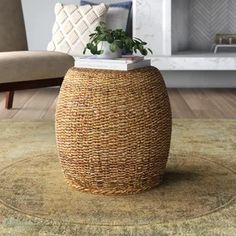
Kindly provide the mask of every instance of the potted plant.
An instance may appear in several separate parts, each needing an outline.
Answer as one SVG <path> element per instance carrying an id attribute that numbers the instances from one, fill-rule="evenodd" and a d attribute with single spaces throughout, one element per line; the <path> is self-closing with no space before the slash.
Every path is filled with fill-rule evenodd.
<path id="1" fill-rule="evenodd" d="M 83 53 L 85 54 L 87 49 L 92 53 L 90 54 L 96 55 L 100 58 L 104 58 L 111 59 L 121 57 L 123 50 L 127 53 L 131 53 L 135 52 L 136 53 L 139 51 L 142 55 L 147 56 L 148 52 L 152 53 L 152 50 L 150 48 L 146 48 L 147 43 L 138 38 L 133 38 L 129 37 L 125 31 L 121 29 L 112 30 L 107 28 L 105 23 L 101 22 L 99 26 L 97 26 L 94 33 L 90 34 L 90 40 L 87 44 L 85 48 Z"/>

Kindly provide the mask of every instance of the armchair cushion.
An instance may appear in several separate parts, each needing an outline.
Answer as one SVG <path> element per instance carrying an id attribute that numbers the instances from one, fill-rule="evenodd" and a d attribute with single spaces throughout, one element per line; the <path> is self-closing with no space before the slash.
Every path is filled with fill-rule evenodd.
<path id="1" fill-rule="evenodd" d="M 27 50 L 27 44 L 25 28 L 22 9 L 21 2 L 20 0 L 0 0 L 0 52 L 11 51 Z"/>
<path id="2" fill-rule="evenodd" d="M 73 57 L 63 53 L 58 52 L 36 51 L 16 51 L 12 52 L 0 52 L 0 84 L 4 83 L 35 80 L 55 78 L 65 77 L 64 76 L 68 69 L 74 65 L 74 61 Z"/>

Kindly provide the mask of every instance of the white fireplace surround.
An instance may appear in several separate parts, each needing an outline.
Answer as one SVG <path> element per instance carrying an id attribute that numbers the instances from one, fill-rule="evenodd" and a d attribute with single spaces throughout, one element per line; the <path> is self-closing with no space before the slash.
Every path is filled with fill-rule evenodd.
<path id="1" fill-rule="evenodd" d="M 133 0 L 134 4 L 134 35 L 144 38 L 154 50 L 154 55 L 163 56 L 169 56 L 179 54 L 185 54 L 188 52 L 194 54 L 210 53 L 212 44 L 214 43 L 214 38 L 217 33 L 236 33 L 236 0 L 151 0 Z"/>
<path id="2" fill-rule="evenodd" d="M 143 39 L 147 41 L 149 46 L 153 49 L 154 55 L 171 55 L 171 0 L 133 0 L 133 27 L 134 35 Z"/>
<path id="3" fill-rule="evenodd" d="M 215 54 L 210 51 L 210 47 L 216 33 L 236 33 L 236 0 L 134 0 L 134 35 L 143 39 L 148 42 L 149 46 L 153 49 L 154 53 L 152 57 L 152 64 L 161 70 L 163 74 L 168 87 L 236 87 L 236 53 L 222 53 Z M 202 35 L 195 32 L 191 32 L 191 27 L 198 27 L 198 22 L 190 22 L 198 19 L 193 19 L 193 13 L 195 17 L 204 17 L 209 20 L 208 25 L 209 30 Z M 189 45 L 191 35 L 198 37 L 198 40 L 202 40 L 199 44 Z M 229 18 L 227 10 L 229 9 L 234 12 L 229 12 L 233 18 Z M 202 36 L 208 36 L 205 44 Z M 204 8 L 208 10 L 205 12 L 212 15 L 204 15 Z M 223 25 L 221 18 L 223 14 Z M 211 26 L 213 20 L 216 22 Z"/>
<path id="4" fill-rule="evenodd" d="M 181 71 L 185 70 L 216 71 L 235 71 L 236 67 L 236 53 L 220 53 L 215 55 L 210 51 L 209 40 L 213 42 L 213 38 L 207 40 L 206 41 L 207 46 L 203 45 L 203 49 L 208 47 L 208 49 L 204 51 L 198 48 L 196 49 L 186 46 L 188 44 L 188 40 L 187 36 L 191 37 L 188 26 L 189 17 L 188 16 L 189 12 L 187 12 L 190 4 L 195 5 L 199 4 L 204 5 L 204 3 L 209 5 L 222 3 L 224 5 L 231 0 L 151 0 L 136 0 L 134 3 L 134 35 L 144 39 L 154 51 L 153 60 L 154 65 L 156 65 L 162 70 L 167 70 Z M 236 33 L 236 26 L 235 28 L 235 32 L 231 28 L 226 32 L 224 30 L 228 28 L 224 26 L 222 31 L 218 32 L 217 30 L 208 33 L 212 35 L 219 33 L 232 33 Z M 236 3 L 235 5 L 235 15 L 236 13 Z M 217 6 L 223 10 L 222 6 Z M 236 16 L 234 19 L 236 24 Z M 223 15 L 216 12 L 216 14 Z"/>

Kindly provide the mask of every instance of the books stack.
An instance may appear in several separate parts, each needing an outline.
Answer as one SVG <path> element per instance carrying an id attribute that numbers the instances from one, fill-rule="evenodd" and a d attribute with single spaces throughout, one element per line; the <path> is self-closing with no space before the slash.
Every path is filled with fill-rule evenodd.
<path id="1" fill-rule="evenodd" d="M 146 59 L 142 56 L 125 55 L 120 58 L 110 59 L 101 59 L 95 56 L 81 57 L 76 57 L 75 60 L 75 67 L 82 68 L 99 69 L 116 70 L 127 71 L 135 69 L 144 67 L 152 65 L 151 64 L 151 60 L 147 59 Z"/>

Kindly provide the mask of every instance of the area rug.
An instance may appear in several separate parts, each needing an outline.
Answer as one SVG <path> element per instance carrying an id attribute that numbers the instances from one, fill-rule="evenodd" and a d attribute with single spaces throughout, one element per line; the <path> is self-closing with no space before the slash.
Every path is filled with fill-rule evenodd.
<path id="1" fill-rule="evenodd" d="M 141 194 L 125 196 L 106 196 L 83 193 L 66 185 L 57 156 L 55 141 L 54 122 L 15 122 L 1 121 L 0 123 L 0 235 L 96 235 L 205 235 L 236 235 L 236 125 L 236 120 L 174 120 L 172 142 L 170 155 L 164 181 L 159 187 Z"/>

